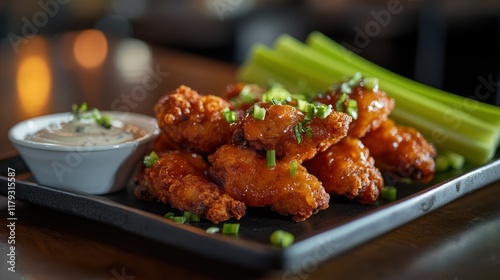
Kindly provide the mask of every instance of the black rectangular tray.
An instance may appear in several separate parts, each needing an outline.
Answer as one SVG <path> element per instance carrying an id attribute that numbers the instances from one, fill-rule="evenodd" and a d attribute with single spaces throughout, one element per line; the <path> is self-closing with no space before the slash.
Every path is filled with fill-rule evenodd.
<path id="1" fill-rule="evenodd" d="M 305 267 L 312 262 L 318 264 L 342 252 L 398 227 L 473 191 L 500 179 L 500 157 L 498 153 L 494 160 L 480 167 L 467 167 L 463 170 L 437 174 L 432 182 L 427 184 L 398 184 L 397 200 L 392 202 L 380 200 L 372 205 L 361 205 L 341 199 L 332 199 L 329 208 L 314 215 L 306 221 L 297 223 L 288 218 L 280 216 L 264 208 L 247 209 L 247 213 L 240 221 L 232 220 L 227 222 L 240 222 L 240 230 L 237 236 L 206 233 L 205 229 L 215 225 L 205 220 L 188 224 L 178 224 L 162 217 L 167 212 L 181 213 L 167 205 L 137 201 L 132 194 L 133 186 L 129 185 L 122 191 L 112 194 L 99 196 L 61 190 L 37 184 L 19 155 L 0 160 L 0 194 L 7 195 L 7 167 L 14 168 L 16 172 L 16 199 L 29 202 L 63 212 L 108 224 L 156 241 L 181 248 L 181 249 L 229 263 L 233 263 L 253 269 L 267 270 L 276 269 L 293 269 Z M 295 244 L 284 249 L 273 246 L 269 240 L 271 233 L 279 228 L 288 231 L 295 235 Z"/>

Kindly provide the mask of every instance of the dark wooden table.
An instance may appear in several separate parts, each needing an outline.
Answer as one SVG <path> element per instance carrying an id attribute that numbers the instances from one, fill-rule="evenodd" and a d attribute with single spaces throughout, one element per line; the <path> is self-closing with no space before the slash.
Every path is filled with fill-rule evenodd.
<path id="1" fill-rule="evenodd" d="M 9 270 L 10 235 L 6 197 L 0 195 L 0 279 L 248 279 L 451 279 L 500 279 L 500 181 L 497 181 L 407 224 L 344 253 L 323 263 L 309 263 L 302 272 L 278 271 L 257 272 L 220 262 L 153 241 L 108 225 L 61 213 L 21 201 L 16 201 L 16 216 L 15 239 L 16 259 L 15 274 Z M 86 101 L 91 106 L 107 110 L 120 109 L 153 115 L 152 107 L 162 94 L 184 84 L 205 93 L 220 93 L 228 83 L 234 81 L 235 66 L 183 53 L 166 50 L 134 40 L 110 40 L 99 48 L 100 36 L 95 34 L 68 33 L 49 38 L 35 37 L 20 45 L 18 53 L 7 40 L 0 45 L 0 156 L 4 158 L 17 153 L 6 137 L 8 129 L 16 123 L 30 117 L 69 110 L 71 104 Z"/>

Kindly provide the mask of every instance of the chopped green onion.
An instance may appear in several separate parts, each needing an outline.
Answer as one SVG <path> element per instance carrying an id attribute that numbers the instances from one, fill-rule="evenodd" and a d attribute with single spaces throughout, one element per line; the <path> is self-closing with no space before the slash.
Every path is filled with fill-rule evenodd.
<path id="1" fill-rule="evenodd" d="M 386 200 L 391 201 L 395 201 L 397 197 L 397 188 L 393 186 L 384 186 L 381 193 L 381 197 Z"/>
<path id="2" fill-rule="evenodd" d="M 243 103 L 246 104 L 250 104 L 254 103 L 256 99 L 253 95 L 251 89 L 251 85 L 248 84 L 243 87 L 238 96 Z"/>
<path id="3" fill-rule="evenodd" d="M 224 223 L 223 226 L 222 230 L 222 234 L 227 235 L 234 235 L 238 234 L 239 230 L 239 228 L 240 224 L 236 223 Z"/>
<path id="4" fill-rule="evenodd" d="M 363 84 L 366 89 L 373 91 L 377 91 L 379 87 L 379 82 L 378 78 L 372 77 L 367 77 L 363 79 Z"/>
<path id="5" fill-rule="evenodd" d="M 266 155 L 267 167 L 272 167 L 276 166 L 276 157 L 275 150 L 268 150 L 267 152 L 266 150 Z"/>
<path id="6" fill-rule="evenodd" d="M 186 221 L 186 217 L 182 216 L 173 216 L 169 218 L 171 220 L 179 224 L 184 224 Z"/>
<path id="7" fill-rule="evenodd" d="M 435 157 L 434 162 L 435 160 L 435 167 L 436 171 L 445 171 L 449 169 L 450 165 L 449 166 L 449 161 L 447 157 L 443 155 L 439 154 Z"/>
<path id="8" fill-rule="evenodd" d="M 252 115 L 255 119 L 260 120 L 262 120 L 261 121 L 265 119 L 266 111 L 265 109 L 261 107 L 256 104 L 255 104 L 253 108 Z"/>
<path id="9" fill-rule="evenodd" d="M 213 226 L 214 227 L 210 227 L 206 229 L 206 232 L 210 234 L 214 234 L 220 231 L 221 230 L 217 227 Z"/>
<path id="10" fill-rule="evenodd" d="M 320 105 L 316 107 L 316 116 L 320 118 L 321 119 L 325 119 L 332 111 L 332 107 L 331 105 L 321 104 Z"/>
<path id="11" fill-rule="evenodd" d="M 222 110 L 222 112 L 223 116 L 227 122 L 231 124 L 232 123 L 236 122 L 237 119 L 236 112 L 232 111 L 227 107 Z"/>
<path id="12" fill-rule="evenodd" d="M 461 155 L 450 151 L 443 151 L 445 152 L 441 152 L 436 156 L 435 160 L 436 170 L 439 171 L 444 171 L 450 168 L 457 169 L 457 170 L 463 168 L 464 164 L 465 164 L 465 160 L 464 156 Z"/>
<path id="13" fill-rule="evenodd" d="M 348 102 L 348 104 L 346 112 L 349 116 L 351 116 L 355 121 L 358 117 L 358 112 L 357 101 L 353 99 L 351 101 L 351 98 Z"/>
<path id="14" fill-rule="evenodd" d="M 271 234 L 270 239 L 271 243 L 276 246 L 278 246 L 284 248 L 288 247 L 294 243 L 294 235 L 289 232 L 282 230 L 276 230 Z"/>
<path id="15" fill-rule="evenodd" d="M 92 111 L 92 115 L 96 123 L 107 129 L 109 129 L 111 126 L 111 119 L 110 117 L 106 115 L 102 115 L 98 109 L 94 108 Z"/>
<path id="16" fill-rule="evenodd" d="M 72 107 L 72 114 L 78 119 L 80 118 L 80 114 L 81 114 L 87 111 L 88 109 L 87 104 L 88 103 L 84 102 L 79 106 L 77 104 L 73 104 Z"/>
<path id="17" fill-rule="evenodd" d="M 293 128 L 294 132 L 294 135 L 298 144 L 301 144 L 302 140 L 302 137 L 300 127 L 299 128 L 300 122 L 299 124 L 294 126 Z"/>
<path id="18" fill-rule="evenodd" d="M 345 82 L 341 84 L 340 89 L 341 93 L 346 94 L 351 94 L 352 92 L 352 90 L 350 86 Z"/>
<path id="19" fill-rule="evenodd" d="M 336 111 L 341 112 L 343 112 L 343 106 L 345 101 L 347 97 L 347 95 L 346 93 L 342 93 L 339 97 L 339 98 L 336 103 L 335 105 L 336 107 Z"/>
<path id="20" fill-rule="evenodd" d="M 169 212 L 165 214 L 164 215 L 163 217 L 167 219 L 169 219 L 174 216 L 176 215 L 172 212 Z"/>
<path id="21" fill-rule="evenodd" d="M 200 221 L 200 217 L 197 215 L 188 211 L 184 211 L 184 217 L 185 217 L 187 222 L 198 222 Z"/>
<path id="22" fill-rule="evenodd" d="M 143 162 L 145 165 L 145 166 L 149 168 L 149 167 L 153 166 L 155 162 L 159 160 L 159 156 L 158 155 L 155 151 L 151 151 L 151 153 L 150 154 L 145 156 L 143 160 Z"/>
<path id="23" fill-rule="evenodd" d="M 292 176 L 292 177 L 297 175 L 298 169 L 298 165 L 297 160 L 292 160 L 290 163 L 290 176 Z"/>
<path id="24" fill-rule="evenodd" d="M 362 76 L 361 72 L 357 72 L 347 81 L 347 85 L 352 88 L 359 85 L 362 78 Z"/>
<path id="25" fill-rule="evenodd" d="M 302 112 L 308 112 L 310 107 L 309 108 L 310 103 L 304 100 L 297 100 L 297 108 Z"/>

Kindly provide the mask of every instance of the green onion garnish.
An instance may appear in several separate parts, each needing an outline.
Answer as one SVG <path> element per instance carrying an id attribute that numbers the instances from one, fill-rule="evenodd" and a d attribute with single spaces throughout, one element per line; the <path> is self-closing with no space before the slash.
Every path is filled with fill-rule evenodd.
<path id="1" fill-rule="evenodd" d="M 290 163 L 290 176 L 292 176 L 292 177 L 297 175 L 298 168 L 298 164 L 296 160 L 292 160 Z"/>
<path id="2" fill-rule="evenodd" d="M 222 230 L 222 234 L 227 235 L 234 235 L 238 234 L 239 230 L 239 228 L 240 224 L 236 223 L 224 223 L 223 226 Z"/>
<path id="3" fill-rule="evenodd" d="M 143 162 L 145 165 L 145 166 L 149 168 L 149 167 L 153 166 L 155 162 L 159 160 L 159 156 L 158 155 L 155 151 L 151 151 L 151 153 L 150 154 L 145 156 L 143 160 Z"/>
<path id="4" fill-rule="evenodd" d="M 357 101 L 355 100 L 350 100 L 349 99 L 347 108 L 346 113 L 350 116 L 355 120 L 358 118 L 358 112 Z"/>
<path id="5" fill-rule="evenodd" d="M 179 224 L 184 224 L 186 221 L 186 217 L 182 216 L 173 216 L 169 218 L 171 220 Z"/>
<path id="6" fill-rule="evenodd" d="M 331 105 L 321 104 L 320 105 L 316 107 L 316 116 L 320 118 L 320 119 L 324 119 L 332 112 L 332 108 Z"/>
<path id="7" fill-rule="evenodd" d="M 391 201 L 395 201 L 397 196 L 397 188 L 393 186 L 384 186 L 381 193 L 381 197 L 386 200 Z"/>
<path id="8" fill-rule="evenodd" d="M 200 221 L 200 217 L 197 215 L 188 211 L 184 211 L 184 217 L 185 217 L 187 222 L 198 222 Z"/>
<path id="9" fill-rule="evenodd" d="M 449 161 L 447 157 L 443 155 L 439 154 L 435 157 L 435 167 L 436 171 L 445 171 L 449 169 L 450 165 L 449 166 Z"/>
<path id="10" fill-rule="evenodd" d="M 284 248 L 288 247 L 293 244 L 294 240 L 294 235 L 289 232 L 282 230 L 276 230 L 271 234 L 270 239 L 271 243 L 276 246 L 278 246 Z"/>
<path id="11" fill-rule="evenodd" d="M 377 91 L 379 87 L 379 82 L 378 78 L 371 77 L 367 77 L 363 79 L 363 84 L 366 89 L 374 91 Z"/>
<path id="12" fill-rule="evenodd" d="M 163 217 L 167 219 L 169 219 L 174 216 L 176 215 L 172 212 L 167 212 L 169 213 L 166 213 Z"/>
<path id="13" fill-rule="evenodd" d="M 98 109 L 94 108 L 92 111 L 92 115 L 96 123 L 107 129 L 111 128 L 111 119 L 110 117 L 106 115 L 102 115 Z"/>
<path id="14" fill-rule="evenodd" d="M 276 157 L 275 150 L 268 150 L 267 152 L 266 150 L 266 155 L 267 167 L 272 167 L 276 166 Z"/>
<path id="15" fill-rule="evenodd" d="M 252 115 L 255 119 L 259 120 L 263 120 L 265 119 L 266 111 L 265 109 L 261 107 L 256 104 L 255 104 L 253 108 Z"/>
<path id="16" fill-rule="evenodd" d="M 348 94 L 342 93 L 337 101 L 335 105 L 336 107 L 336 111 L 341 112 L 343 112 L 343 105 L 346 99 L 347 95 Z"/>
<path id="17" fill-rule="evenodd" d="M 299 125 L 295 125 L 293 128 L 295 137 L 298 144 L 300 144 L 302 141 L 302 137 Z"/>
<path id="18" fill-rule="evenodd" d="M 221 230 L 217 227 L 213 226 L 214 227 L 210 227 L 206 229 L 206 232 L 210 234 L 214 234 L 220 231 Z"/>
<path id="19" fill-rule="evenodd" d="M 237 119 L 236 112 L 232 111 L 227 107 L 222 110 L 222 112 L 223 116 L 227 122 L 231 124 L 232 123 L 236 122 Z"/>

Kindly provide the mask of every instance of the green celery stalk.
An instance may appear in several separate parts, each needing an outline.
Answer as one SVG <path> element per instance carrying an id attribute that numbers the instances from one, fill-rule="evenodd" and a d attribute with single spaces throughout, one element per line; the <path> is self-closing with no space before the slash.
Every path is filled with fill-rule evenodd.
<path id="1" fill-rule="evenodd" d="M 427 118 L 442 126 L 451 127 L 459 133 L 465 134 L 478 141 L 492 145 L 496 145 L 499 140 L 499 129 L 492 125 L 434 100 L 415 94 L 412 91 L 389 82 L 384 79 L 379 77 L 380 88 L 387 92 L 389 95 L 395 99 L 397 107 L 416 114 L 422 113 L 422 108 L 425 108 Z M 321 80 L 322 84 L 317 82 L 315 85 L 321 86 L 317 89 L 324 89 L 333 83 L 331 77 L 335 77 L 338 82 L 338 77 L 352 76 L 356 72 L 353 66 L 341 61 L 336 61 L 313 49 L 288 35 L 283 35 L 278 38 L 275 45 L 277 53 L 289 58 L 281 59 L 291 65 L 291 61 L 297 61 L 296 65 L 302 69 L 306 69 L 309 74 Z M 298 71 L 291 71 L 291 67 L 284 64 L 279 65 L 279 61 L 274 61 L 277 70 L 285 68 L 289 75 L 298 74 Z M 321 77 L 325 77 L 324 73 L 328 74 L 325 79 Z M 257 52 L 256 58 L 260 56 Z M 255 63 L 260 63 L 256 59 Z"/>
<path id="2" fill-rule="evenodd" d="M 462 155 L 472 164 L 480 165 L 486 163 L 493 158 L 495 151 L 495 146 L 476 141 L 464 134 L 460 134 L 453 130 L 446 127 L 440 127 L 420 114 L 415 114 L 404 110 L 396 106 L 390 117 L 398 124 L 413 127 L 417 129 L 421 133 L 439 150 L 450 150 Z"/>
<path id="3" fill-rule="evenodd" d="M 500 109 L 496 106 L 481 102 L 470 98 L 466 98 L 435 88 L 429 86 L 410 79 L 397 74 L 363 58 L 351 51 L 319 32 L 312 32 L 306 40 L 306 44 L 318 51 L 336 60 L 344 61 L 356 66 L 359 70 L 367 75 L 371 75 L 409 90 L 420 96 L 425 96 L 445 104 L 453 108 L 460 108 L 461 111 L 472 115 L 500 128 Z M 475 98 L 473 94 L 471 98 Z"/>

